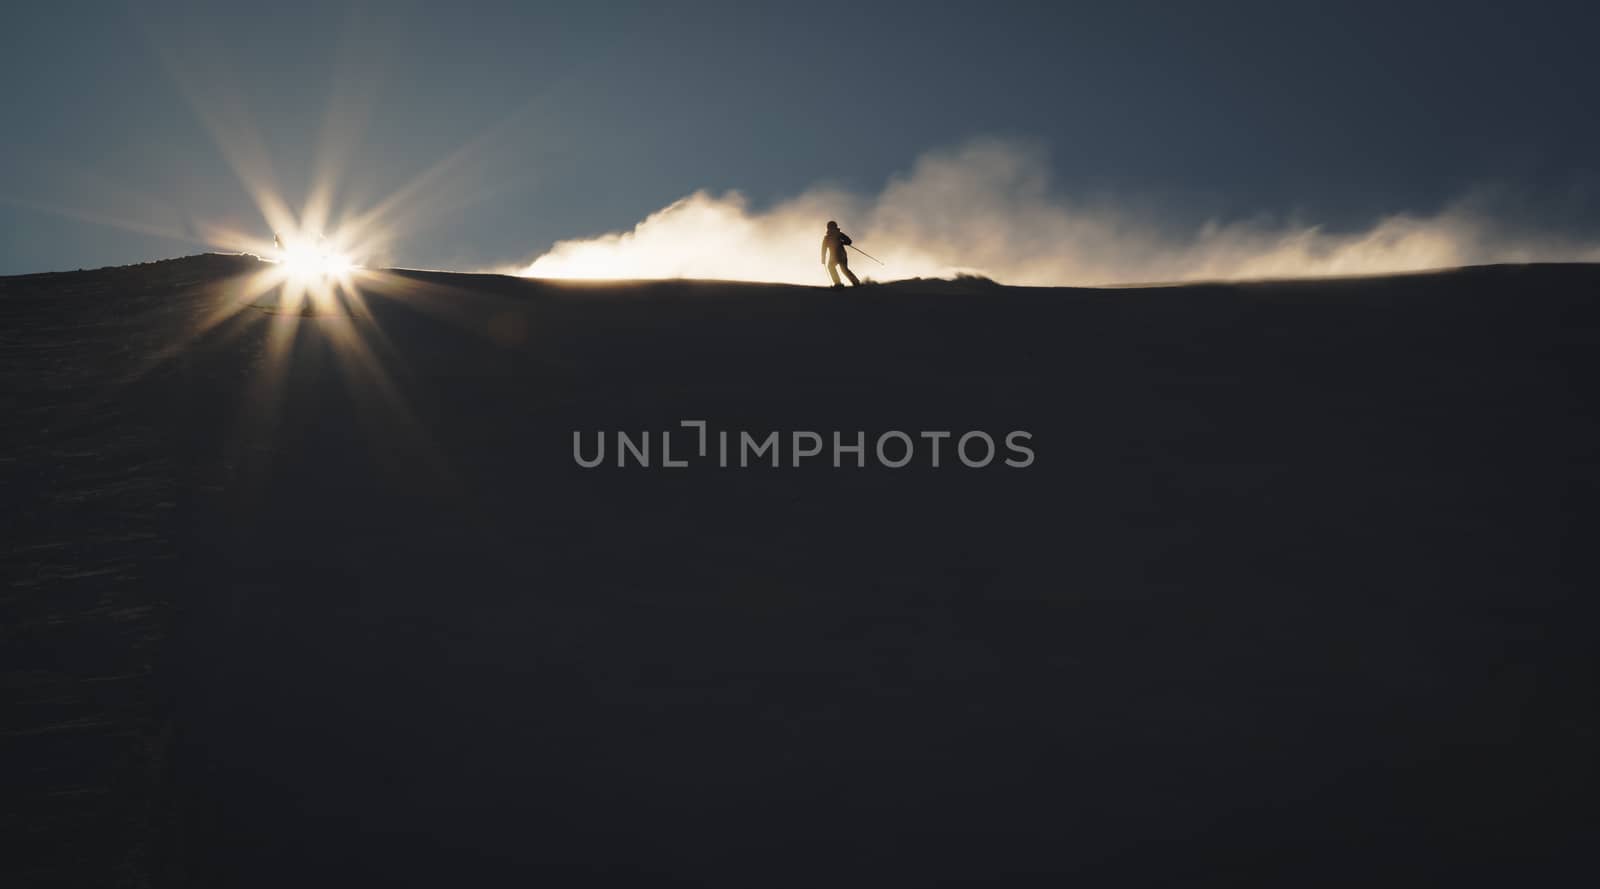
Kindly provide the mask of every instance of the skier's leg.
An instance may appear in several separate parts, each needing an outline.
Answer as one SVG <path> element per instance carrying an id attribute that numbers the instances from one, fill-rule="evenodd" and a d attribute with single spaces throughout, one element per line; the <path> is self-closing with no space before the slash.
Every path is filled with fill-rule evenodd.
<path id="1" fill-rule="evenodd" d="M 851 271 L 847 264 L 841 267 L 853 286 L 859 286 L 860 282 L 856 275 Z"/>
<path id="2" fill-rule="evenodd" d="M 838 272 L 838 267 L 836 263 L 829 263 L 827 267 L 828 272 L 832 280 L 832 285 L 836 287 L 842 286 Z"/>

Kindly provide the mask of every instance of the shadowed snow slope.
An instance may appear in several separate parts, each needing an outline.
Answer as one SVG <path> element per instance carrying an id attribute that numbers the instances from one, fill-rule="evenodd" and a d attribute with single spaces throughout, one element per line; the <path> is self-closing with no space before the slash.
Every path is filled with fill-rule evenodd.
<path id="1" fill-rule="evenodd" d="M 1108 290 L 1055 290 L 930 281 L 848 290 L 683 281 L 591 285 L 413 271 L 365 274 L 354 317 L 234 311 L 255 261 L 211 256 L 101 271 L 0 279 L 7 560 L 4 733 L 14 849 L 0 864 L 7 885 L 392 886 L 484 885 L 925 886 L 943 882 L 1061 885 L 1349 885 L 1379 871 L 1430 884 L 1567 882 L 1593 865 L 1592 835 L 1572 811 L 1595 794 L 1594 596 L 1600 267 L 1492 266 L 1402 277 Z M 1030 431 L 1033 466 L 852 466 L 579 468 L 572 433 L 672 431 L 681 419 L 737 432 Z"/>

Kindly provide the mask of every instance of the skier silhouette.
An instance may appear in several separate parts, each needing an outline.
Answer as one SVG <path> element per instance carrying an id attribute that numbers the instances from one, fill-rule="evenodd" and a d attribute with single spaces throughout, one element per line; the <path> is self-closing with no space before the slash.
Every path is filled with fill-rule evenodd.
<path id="1" fill-rule="evenodd" d="M 822 262 L 826 266 L 835 288 L 843 287 L 839 274 L 841 269 L 853 286 L 859 286 L 860 281 L 848 267 L 848 254 L 845 248 L 852 243 L 851 239 L 839 229 L 836 221 L 829 221 L 822 242 Z"/>

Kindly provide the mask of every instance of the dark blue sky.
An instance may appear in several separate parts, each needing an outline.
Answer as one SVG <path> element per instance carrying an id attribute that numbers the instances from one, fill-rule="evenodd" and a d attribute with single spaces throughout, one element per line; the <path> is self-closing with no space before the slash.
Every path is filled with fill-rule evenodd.
<path id="1" fill-rule="evenodd" d="M 1111 194 L 1164 206 L 1178 222 L 1288 214 L 1340 228 L 1399 210 L 1426 212 L 1486 184 L 1515 192 L 1521 211 L 1557 227 L 1594 228 L 1600 171 L 1599 62 L 1594 4 L 1492 3 L 987 3 L 384 3 L 346 9 L 338 4 L 34 4 L 8 9 L 0 36 L 0 70 L 8 97 L 0 169 L 0 274 L 99 266 L 198 252 L 202 247 L 127 228 L 184 230 L 200 219 L 267 230 L 182 89 L 235 121 L 244 113 L 258 128 L 291 204 L 298 204 L 313 171 L 331 95 L 367 97 L 339 104 L 338 131 L 361 134 L 339 186 L 353 198 L 381 199 L 470 143 L 411 203 L 414 213 L 388 258 L 403 265 L 474 268 L 529 259 L 557 239 L 623 228 L 694 188 L 742 189 L 759 205 L 825 181 L 870 193 L 923 152 L 984 134 L 1014 137 L 1046 145 L 1062 194 Z"/>

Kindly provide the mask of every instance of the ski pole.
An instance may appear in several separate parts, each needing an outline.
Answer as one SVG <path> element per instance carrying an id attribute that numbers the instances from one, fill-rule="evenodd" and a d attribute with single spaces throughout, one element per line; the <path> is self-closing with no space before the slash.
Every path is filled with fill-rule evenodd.
<path id="1" fill-rule="evenodd" d="M 860 249 L 852 244 L 848 246 L 860 253 L 867 258 L 881 265 L 885 265 L 882 261 Z"/>

